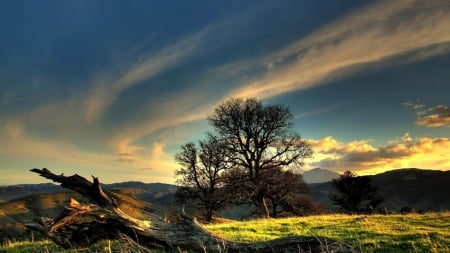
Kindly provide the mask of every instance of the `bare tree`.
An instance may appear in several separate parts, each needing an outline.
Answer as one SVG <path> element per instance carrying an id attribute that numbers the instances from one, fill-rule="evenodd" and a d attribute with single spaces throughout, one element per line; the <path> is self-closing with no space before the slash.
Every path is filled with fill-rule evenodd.
<path id="1" fill-rule="evenodd" d="M 247 195 L 263 216 L 270 217 L 270 212 L 267 201 L 268 199 L 268 188 L 265 182 L 265 174 L 264 172 L 272 168 L 285 168 L 291 165 L 301 166 L 303 158 L 312 157 L 312 151 L 309 143 L 302 139 L 299 134 L 293 130 L 293 116 L 287 107 L 280 105 L 263 105 L 263 103 L 255 98 L 244 99 L 233 98 L 219 105 L 208 119 L 209 123 L 213 126 L 216 132 L 224 141 L 227 148 L 229 157 L 228 160 L 233 166 L 234 170 L 241 170 L 241 177 L 237 179 L 246 185 Z"/>
<path id="2" fill-rule="evenodd" d="M 371 180 L 369 176 L 358 176 L 354 173 L 348 170 L 342 175 L 338 178 L 332 180 L 332 184 L 340 193 L 331 193 L 329 198 L 345 212 L 352 213 L 363 213 L 372 212 L 379 204 L 383 202 L 383 198 L 378 192 L 376 187 L 372 185 Z"/>
<path id="3" fill-rule="evenodd" d="M 206 141 L 199 141 L 199 148 L 196 147 L 194 143 L 188 143 L 182 146 L 182 151 L 175 155 L 175 160 L 183 167 L 175 172 L 177 179 L 177 184 L 181 186 L 177 192 L 177 199 L 188 200 L 196 208 L 203 211 L 206 220 L 211 222 L 214 212 L 224 208 L 231 202 L 225 193 L 223 172 L 229 168 L 230 163 L 227 162 L 227 149 L 224 148 L 223 142 L 213 135 L 209 134 Z"/>

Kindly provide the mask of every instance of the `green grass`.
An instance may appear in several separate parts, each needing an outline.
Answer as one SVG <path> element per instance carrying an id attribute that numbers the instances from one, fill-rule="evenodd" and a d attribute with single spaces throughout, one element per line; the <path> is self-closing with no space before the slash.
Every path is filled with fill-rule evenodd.
<path id="1" fill-rule="evenodd" d="M 400 215 L 327 215 L 263 220 L 239 221 L 228 222 L 221 224 L 204 225 L 206 228 L 229 239 L 246 242 L 263 241 L 293 235 L 324 236 L 350 244 L 363 252 L 393 252 L 397 253 L 406 252 L 450 252 L 450 212 Z M 73 250 L 65 251 L 48 241 L 41 241 L 37 242 L 12 242 L 0 246 L 0 252 L 77 252 Z M 107 240 L 81 252 L 131 252 L 146 252 L 124 241 L 113 241 L 110 246 L 109 247 Z"/>
<path id="2" fill-rule="evenodd" d="M 433 252 L 450 252 L 450 212 L 440 213 L 397 215 L 370 215 L 366 216 L 356 215 L 329 215 L 250 221 L 225 223 L 205 226 L 210 230 L 232 240 L 248 242 L 257 241 L 263 241 L 293 235 L 303 235 L 324 236 L 350 244 L 363 252 Z"/>

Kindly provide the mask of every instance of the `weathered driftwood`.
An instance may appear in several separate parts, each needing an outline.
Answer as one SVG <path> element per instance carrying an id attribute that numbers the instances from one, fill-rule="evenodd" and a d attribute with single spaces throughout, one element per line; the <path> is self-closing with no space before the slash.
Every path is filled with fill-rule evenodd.
<path id="1" fill-rule="evenodd" d="M 88 205 L 79 203 L 75 200 L 71 199 L 67 208 L 55 221 L 45 218 L 26 223 L 27 227 L 38 230 L 44 233 L 55 242 L 65 248 L 85 248 L 100 240 L 121 238 L 125 235 L 141 245 L 150 249 L 159 248 L 169 251 L 192 250 L 203 252 L 357 252 L 347 245 L 323 237 L 301 236 L 286 237 L 264 242 L 246 243 L 230 241 L 207 230 L 193 218 L 180 213 L 180 219 L 175 223 L 169 223 L 156 217 L 149 216 L 147 220 L 136 219 L 123 212 L 108 192 L 102 189 L 98 179 L 93 176 L 93 183 L 76 174 L 72 176 L 56 175 L 44 167 L 44 169 L 32 169 L 31 171 L 61 184 L 62 187 L 76 191 L 89 199 L 93 203 Z"/>

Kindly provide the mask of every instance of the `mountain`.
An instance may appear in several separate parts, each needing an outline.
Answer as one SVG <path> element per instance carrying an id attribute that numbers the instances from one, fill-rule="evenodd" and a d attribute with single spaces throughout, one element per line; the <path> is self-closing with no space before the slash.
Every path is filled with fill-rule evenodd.
<path id="1" fill-rule="evenodd" d="M 337 178 L 341 175 L 337 173 L 329 170 L 318 168 L 316 168 L 311 170 L 303 172 L 302 176 L 306 183 L 310 184 L 317 183 L 321 183 L 330 181 L 335 178 Z"/>
<path id="2" fill-rule="evenodd" d="M 142 200 L 156 203 L 165 204 L 172 202 L 177 188 L 175 185 L 159 183 L 147 183 L 128 181 L 130 182 L 125 182 L 101 185 L 104 189 L 109 190 L 114 189 L 128 195 L 134 196 Z M 26 196 L 34 194 L 47 193 L 69 192 L 70 190 L 65 189 L 58 185 L 50 183 L 46 183 L 42 184 L 26 184 L 7 186 L 0 186 L 0 203 L 9 201 Z"/>
<path id="3" fill-rule="evenodd" d="M 372 179 L 373 183 L 379 188 L 379 191 L 386 199 L 385 205 L 389 208 L 395 209 L 397 210 L 405 206 L 412 207 L 416 210 L 422 210 L 426 211 L 431 210 L 437 211 L 450 209 L 450 171 L 445 171 L 425 170 L 413 168 L 409 169 L 402 169 L 390 171 L 373 176 Z"/>
<path id="4" fill-rule="evenodd" d="M 8 201 L 25 196 L 33 194 L 46 193 L 54 193 L 58 192 L 67 191 L 59 186 L 51 183 L 44 183 L 40 184 L 25 184 L 6 186 L 0 186 L 0 200 Z"/>
<path id="5" fill-rule="evenodd" d="M 171 204 L 174 200 L 176 191 L 177 191 L 177 186 L 175 185 L 160 183 L 153 183 L 131 182 L 124 182 L 122 183 L 117 183 L 105 185 L 103 189 L 113 189 L 121 193 L 133 196 L 141 200 L 162 205 L 167 205 Z"/>
<path id="6" fill-rule="evenodd" d="M 386 199 L 379 207 L 386 207 L 389 211 L 397 212 L 403 207 L 411 207 L 418 211 L 438 211 L 450 209 L 450 182 L 450 171 L 443 171 L 427 170 L 411 168 L 412 169 L 402 169 L 394 170 L 371 176 L 372 183 L 377 187 L 379 192 Z M 336 209 L 332 204 L 328 198 L 330 192 L 336 191 L 329 181 L 324 183 L 310 184 L 310 186 L 314 200 L 324 203 L 329 209 Z"/>

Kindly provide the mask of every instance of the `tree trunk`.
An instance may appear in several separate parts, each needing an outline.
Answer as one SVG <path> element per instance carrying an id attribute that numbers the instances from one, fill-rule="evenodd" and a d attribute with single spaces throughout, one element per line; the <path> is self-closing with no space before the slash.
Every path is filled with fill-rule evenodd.
<path id="1" fill-rule="evenodd" d="M 213 208 L 209 207 L 207 207 L 206 212 L 206 217 L 205 217 L 207 222 L 211 222 L 212 220 L 213 212 Z"/>
<path id="2" fill-rule="evenodd" d="M 266 197 L 263 196 L 260 200 L 260 205 L 262 213 L 266 216 L 264 217 L 268 219 L 270 218 L 270 212 L 267 204 L 267 200 Z"/>
<path id="3" fill-rule="evenodd" d="M 267 199 L 265 196 L 265 195 L 264 191 L 260 190 L 251 198 L 259 210 L 261 217 L 268 219 L 270 218 L 270 211 L 267 203 Z"/>
<path id="4" fill-rule="evenodd" d="M 228 240 L 207 230 L 193 218 L 180 213 L 180 220 L 175 223 L 169 223 L 162 219 L 150 215 L 147 220 L 142 220 L 131 217 L 120 209 L 110 193 L 101 188 L 98 178 L 93 177 L 93 183 L 78 175 L 69 176 L 57 175 L 45 169 L 32 169 L 31 171 L 61 184 L 62 187 L 76 191 L 89 199 L 93 203 L 88 205 L 79 203 L 72 199 L 66 209 L 55 221 L 45 218 L 26 223 L 27 227 L 38 230 L 44 233 L 55 242 L 65 248 L 85 248 L 100 240 L 121 238 L 125 235 L 139 244 L 150 249 L 160 248 L 169 251 L 192 250 L 200 252 L 357 252 L 349 246 L 324 237 L 300 236 L 286 237 L 264 242 L 248 243 L 236 242 Z"/>

